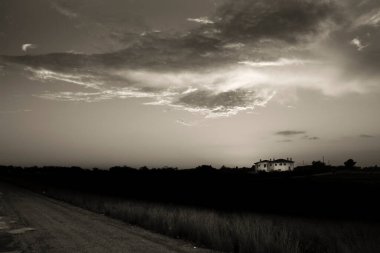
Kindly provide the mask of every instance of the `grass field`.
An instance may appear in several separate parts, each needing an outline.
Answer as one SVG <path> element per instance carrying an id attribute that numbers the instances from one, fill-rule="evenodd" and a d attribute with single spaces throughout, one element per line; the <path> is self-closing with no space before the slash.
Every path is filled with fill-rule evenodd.
<path id="1" fill-rule="evenodd" d="M 59 190 L 50 190 L 45 193 L 50 196 L 99 213 L 103 213 L 110 217 L 122 220 L 133 225 L 137 225 L 156 232 L 191 241 L 200 246 L 227 252 L 256 253 L 305 253 L 339 253 L 371 253 L 380 252 L 380 225 L 357 222 L 332 221 L 246 213 L 224 213 L 216 211 L 187 207 L 127 200 Z"/>

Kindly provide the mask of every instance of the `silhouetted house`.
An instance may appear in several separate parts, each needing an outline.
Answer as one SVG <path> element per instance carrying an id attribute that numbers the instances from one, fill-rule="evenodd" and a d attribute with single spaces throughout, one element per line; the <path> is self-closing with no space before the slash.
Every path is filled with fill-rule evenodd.
<path id="1" fill-rule="evenodd" d="M 281 159 L 265 160 L 261 160 L 255 164 L 256 171 L 263 171 L 267 172 L 276 171 L 292 171 L 294 168 L 294 161 L 291 161 L 293 160 L 290 158 L 285 159 Z"/>

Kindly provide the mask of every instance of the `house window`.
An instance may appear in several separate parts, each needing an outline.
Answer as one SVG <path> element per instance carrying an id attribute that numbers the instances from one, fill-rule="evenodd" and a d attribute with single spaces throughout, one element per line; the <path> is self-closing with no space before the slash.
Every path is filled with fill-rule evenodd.
<path id="1" fill-rule="evenodd" d="M 277 166 L 277 163 L 274 165 Z"/>
<path id="2" fill-rule="evenodd" d="M 268 165 L 264 164 L 264 168 Z"/>

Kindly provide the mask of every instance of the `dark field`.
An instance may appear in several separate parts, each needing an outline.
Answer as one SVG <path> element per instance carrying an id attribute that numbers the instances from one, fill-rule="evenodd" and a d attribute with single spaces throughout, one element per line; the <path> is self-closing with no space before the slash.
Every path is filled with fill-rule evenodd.
<path id="1" fill-rule="evenodd" d="M 105 215 L 167 235 L 192 241 L 201 246 L 228 252 L 380 252 L 380 229 L 378 199 L 380 191 L 380 173 L 364 171 L 344 171 L 326 172 L 315 175 L 303 172 L 254 174 L 248 171 L 200 169 L 182 171 L 169 169 L 163 170 L 134 170 L 126 168 L 115 168 L 110 171 L 87 171 L 76 168 L 44 168 L 22 169 L 2 167 L 2 176 L 4 180 L 15 183 L 44 194 Z"/>

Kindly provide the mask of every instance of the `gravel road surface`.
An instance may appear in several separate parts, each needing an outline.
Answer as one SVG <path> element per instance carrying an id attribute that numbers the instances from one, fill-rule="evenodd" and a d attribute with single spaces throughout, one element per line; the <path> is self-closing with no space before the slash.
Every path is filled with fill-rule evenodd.
<path id="1" fill-rule="evenodd" d="M 42 253 L 46 252 L 59 253 L 92 252 L 90 253 L 105 252 L 142 253 L 205 253 L 216 252 L 195 247 L 190 243 L 153 233 L 143 229 L 79 208 L 31 192 L 5 183 L 0 182 L 0 252 L 13 252 Z"/>

